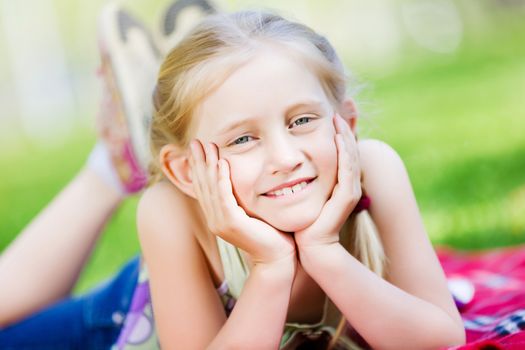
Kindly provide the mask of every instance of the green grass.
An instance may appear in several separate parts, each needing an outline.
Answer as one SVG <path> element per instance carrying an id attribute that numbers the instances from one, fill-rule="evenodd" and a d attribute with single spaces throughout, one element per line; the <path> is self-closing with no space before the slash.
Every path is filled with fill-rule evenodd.
<path id="1" fill-rule="evenodd" d="M 425 54 L 414 49 L 407 55 L 402 68 L 386 77 L 375 77 L 365 70 L 356 73 L 368 79 L 368 87 L 361 96 L 365 116 L 361 122 L 361 132 L 368 136 L 384 140 L 398 151 L 406 163 L 427 229 L 434 244 L 444 244 L 463 249 L 480 249 L 525 243 L 525 114 L 523 103 L 525 88 L 525 31 L 506 28 L 493 33 L 484 42 L 476 41 L 468 42 L 457 54 L 445 56 Z M 38 213 L 81 167 L 95 139 L 91 132 L 78 130 L 60 147 L 42 148 L 20 138 L 0 141 L 0 145 L 13 151 L 0 153 L 0 248 L 5 247 L 34 215 Z M 136 197 L 126 202 L 113 217 L 77 287 L 77 291 L 81 291 L 110 275 L 127 259 L 139 251 L 134 218 L 137 201 Z"/>
<path id="2" fill-rule="evenodd" d="M 2 170 L 0 178 L 0 249 L 4 248 L 23 228 L 73 177 L 82 166 L 94 142 L 94 137 L 90 132 L 79 130 L 60 145 L 44 147 L 20 138 L 13 140 L 1 140 L 0 145 L 4 150 L 11 149 L 11 153 L 1 152 L 0 157 L 0 166 Z M 135 226 L 135 212 L 137 201 L 136 197 L 126 201 L 117 211 L 105 229 L 105 233 L 98 243 L 96 249 L 83 274 L 77 287 L 77 291 L 82 291 L 114 273 L 130 257 L 139 252 L 139 248 Z"/>
<path id="3" fill-rule="evenodd" d="M 525 42 L 525 32 L 513 29 L 488 34 L 484 43 L 468 43 L 454 56 L 435 56 L 419 62 L 408 57 L 406 67 L 391 76 L 374 80 L 365 95 L 379 113 L 364 123 L 371 136 L 383 139 L 395 147 L 406 162 L 428 231 L 436 244 L 445 244 L 464 249 L 476 249 L 525 243 L 525 197 L 524 193 L 525 183 L 525 109 L 523 102 L 525 87 L 525 48 L 518 43 Z"/>

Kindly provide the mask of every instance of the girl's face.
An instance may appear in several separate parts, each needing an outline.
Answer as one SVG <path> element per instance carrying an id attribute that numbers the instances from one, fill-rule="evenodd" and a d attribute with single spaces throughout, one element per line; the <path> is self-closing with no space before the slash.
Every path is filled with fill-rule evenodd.
<path id="1" fill-rule="evenodd" d="M 218 146 L 220 158 L 226 159 L 229 163 L 234 193 L 240 206 L 251 216 L 256 217 L 283 231 L 293 232 L 306 227 L 314 222 L 330 195 L 336 182 L 337 166 L 337 153 L 334 139 L 335 131 L 332 120 L 335 112 L 315 74 L 306 65 L 296 62 L 277 50 L 271 52 L 266 50 L 234 72 L 222 85 L 207 96 L 196 111 L 196 137 L 204 142 L 213 142 Z"/>

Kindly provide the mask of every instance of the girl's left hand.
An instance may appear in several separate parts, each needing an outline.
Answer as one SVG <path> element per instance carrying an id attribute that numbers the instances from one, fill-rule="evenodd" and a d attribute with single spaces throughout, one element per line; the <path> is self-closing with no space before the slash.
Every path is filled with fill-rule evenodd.
<path id="1" fill-rule="evenodd" d="M 328 245 L 339 242 L 339 232 L 345 222 L 355 207 L 361 197 L 361 173 L 359 161 L 358 149 L 356 140 L 348 124 L 344 121 L 342 117 L 336 114 L 334 120 L 336 133 L 335 138 L 338 156 L 338 161 L 337 182 L 334 188 L 331 196 L 322 209 L 320 215 L 313 224 L 302 230 L 295 232 L 295 241 L 299 249 L 307 247 L 322 245 Z"/>

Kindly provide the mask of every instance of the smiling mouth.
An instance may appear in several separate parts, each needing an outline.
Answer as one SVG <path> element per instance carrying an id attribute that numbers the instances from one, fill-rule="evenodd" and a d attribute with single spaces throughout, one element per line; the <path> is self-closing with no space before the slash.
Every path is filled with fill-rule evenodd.
<path id="1" fill-rule="evenodd" d="M 317 178 L 313 178 L 311 179 L 302 181 L 292 186 L 283 188 L 263 194 L 265 196 L 274 198 L 292 195 L 298 193 L 302 191 L 312 182 Z"/>

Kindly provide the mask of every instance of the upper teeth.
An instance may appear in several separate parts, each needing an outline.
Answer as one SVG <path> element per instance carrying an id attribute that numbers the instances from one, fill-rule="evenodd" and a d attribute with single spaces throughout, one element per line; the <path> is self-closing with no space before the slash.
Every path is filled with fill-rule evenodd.
<path id="1" fill-rule="evenodd" d="M 307 186 L 307 182 L 303 181 L 291 187 L 288 187 L 274 191 L 270 192 L 268 192 L 268 195 L 279 196 L 285 195 L 289 195 L 293 193 L 296 193 L 303 189 Z"/>

